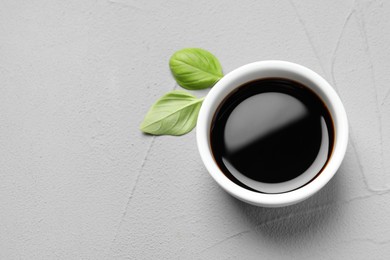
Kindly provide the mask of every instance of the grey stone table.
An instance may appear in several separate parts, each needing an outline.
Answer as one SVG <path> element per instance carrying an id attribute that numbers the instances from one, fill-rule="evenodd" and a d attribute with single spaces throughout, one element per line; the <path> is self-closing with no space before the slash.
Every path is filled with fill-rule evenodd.
<path id="1" fill-rule="evenodd" d="M 274 1 L 146 1 L 124 0 L 66 1 L 27 1 L 1 0 L 0 6 L 0 259 L 390 259 L 390 2 L 382 0 L 368 1 Z M 271 59 L 287 60 L 305 65 L 325 77 L 335 88 L 345 103 L 351 126 L 350 142 L 345 160 L 335 178 L 320 192 L 310 199 L 294 206 L 276 209 L 259 208 L 245 204 L 227 195 L 208 175 L 197 151 L 194 131 L 183 137 L 152 137 L 141 134 L 138 127 L 149 107 L 159 96 L 177 87 L 169 71 L 168 60 L 172 52 L 185 47 L 201 47 L 211 51 L 220 59 L 225 73 L 249 62 Z M 200 97 L 208 92 L 195 92 Z"/>

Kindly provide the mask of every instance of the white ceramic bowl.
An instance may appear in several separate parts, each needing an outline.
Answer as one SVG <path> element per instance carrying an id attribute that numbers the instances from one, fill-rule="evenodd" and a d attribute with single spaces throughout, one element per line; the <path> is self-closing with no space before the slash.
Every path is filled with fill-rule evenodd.
<path id="1" fill-rule="evenodd" d="M 197 124 L 197 142 L 199 151 L 202 159 L 209 173 L 220 186 L 226 191 L 235 197 L 250 204 L 267 207 L 277 207 L 290 205 L 306 199 L 314 194 L 327 184 L 337 171 L 344 157 L 348 142 L 348 124 L 346 112 L 340 99 L 335 91 L 326 80 L 311 70 L 303 66 L 294 63 L 283 61 L 270 60 L 251 63 L 238 68 L 224 76 L 210 91 L 204 101 L 199 114 Z M 252 191 L 238 185 L 225 176 L 219 168 L 213 157 L 210 144 L 210 129 L 212 120 L 216 110 L 225 97 L 235 89 L 247 82 L 263 78 L 268 78 L 271 77 L 287 78 L 301 83 L 312 89 L 324 102 L 331 114 L 333 120 L 335 133 L 333 151 L 325 167 L 319 175 L 313 180 L 300 188 L 284 193 L 271 194 Z"/>

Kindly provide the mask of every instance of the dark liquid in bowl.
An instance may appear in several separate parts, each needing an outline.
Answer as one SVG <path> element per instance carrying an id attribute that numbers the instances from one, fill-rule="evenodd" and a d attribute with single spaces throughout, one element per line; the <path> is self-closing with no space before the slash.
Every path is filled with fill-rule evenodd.
<path id="1" fill-rule="evenodd" d="M 269 193 L 278 193 L 297 188 L 309 182 L 319 174 L 331 156 L 334 140 L 334 132 L 332 120 L 329 112 L 323 101 L 309 88 L 297 82 L 281 78 L 269 78 L 249 82 L 239 87 L 223 101 L 214 116 L 211 129 L 211 148 L 215 160 L 224 174 L 235 183 L 252 190 Z M 261 185 L 278 184 L 279 188 L 273 189 L 253 187 L 253 182 L 257 182 Z M 304 178 L 309 178 L 306 183 L 302 183 Z M 309 177 L 298 177 L 304 174 Z M 287 185 L 283 188 L 283 184 Z"/>

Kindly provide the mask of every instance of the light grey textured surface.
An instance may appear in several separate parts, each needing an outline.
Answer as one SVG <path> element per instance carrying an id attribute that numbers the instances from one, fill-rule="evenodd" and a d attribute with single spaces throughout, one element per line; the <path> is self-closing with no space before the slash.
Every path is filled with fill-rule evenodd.
<path id="1" fill-rule="evenodd" d="M 389 259 L 390 252 L 390 1 L 274 1 L 137 1 L 133 0 L 79 1 L 27 1 L 1 0 L 0 6 L 0 259 L 292 259 Z M 318 72 L 334 85 L 346 106 L 351 128 L 351 140 L 344 163 L 335 178 L 319 193 L 307 201 L 287 208 L 267 209 L 247 205 L 234 199 L 221 190 L 206 172 L 196 149 L 195 132 L 182 137 L 152 137 L 142 135 L 137 128 L 150 105 L 164 93 L 176 87 L 168 68 L 168 59 L 173 52 L 184 47 L 202 47 L 214 53 L 221 61 L 225 73 L 252 61 L 271 59 L 279 59 L 297 62 Z"/>

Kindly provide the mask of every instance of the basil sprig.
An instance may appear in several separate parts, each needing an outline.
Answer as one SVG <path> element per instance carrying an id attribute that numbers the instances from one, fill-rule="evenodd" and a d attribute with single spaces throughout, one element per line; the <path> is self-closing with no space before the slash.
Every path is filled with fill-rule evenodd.
<path id="1" fill-rule="evenodd" d="M 191 131 L 196 125 L 198 114 L 204 98 L 198 98 L 187 92 L 179 90 L 175 90 L 166 94 L 155 102 L 149 110 L 140 126 L 140 130 L 146 133 L 154 135 L 172 135 L 176 136 L 185 134 Z M 191 90 L 197 90 L 211 87 L 223 77 L 222 69 L 218 60 L 214 55 L 207 51 L 199 48 L 187 48 L 175 52 L 170 59 L 169 64 L 172 73 L 178 84 L 184 88 Z"/>

